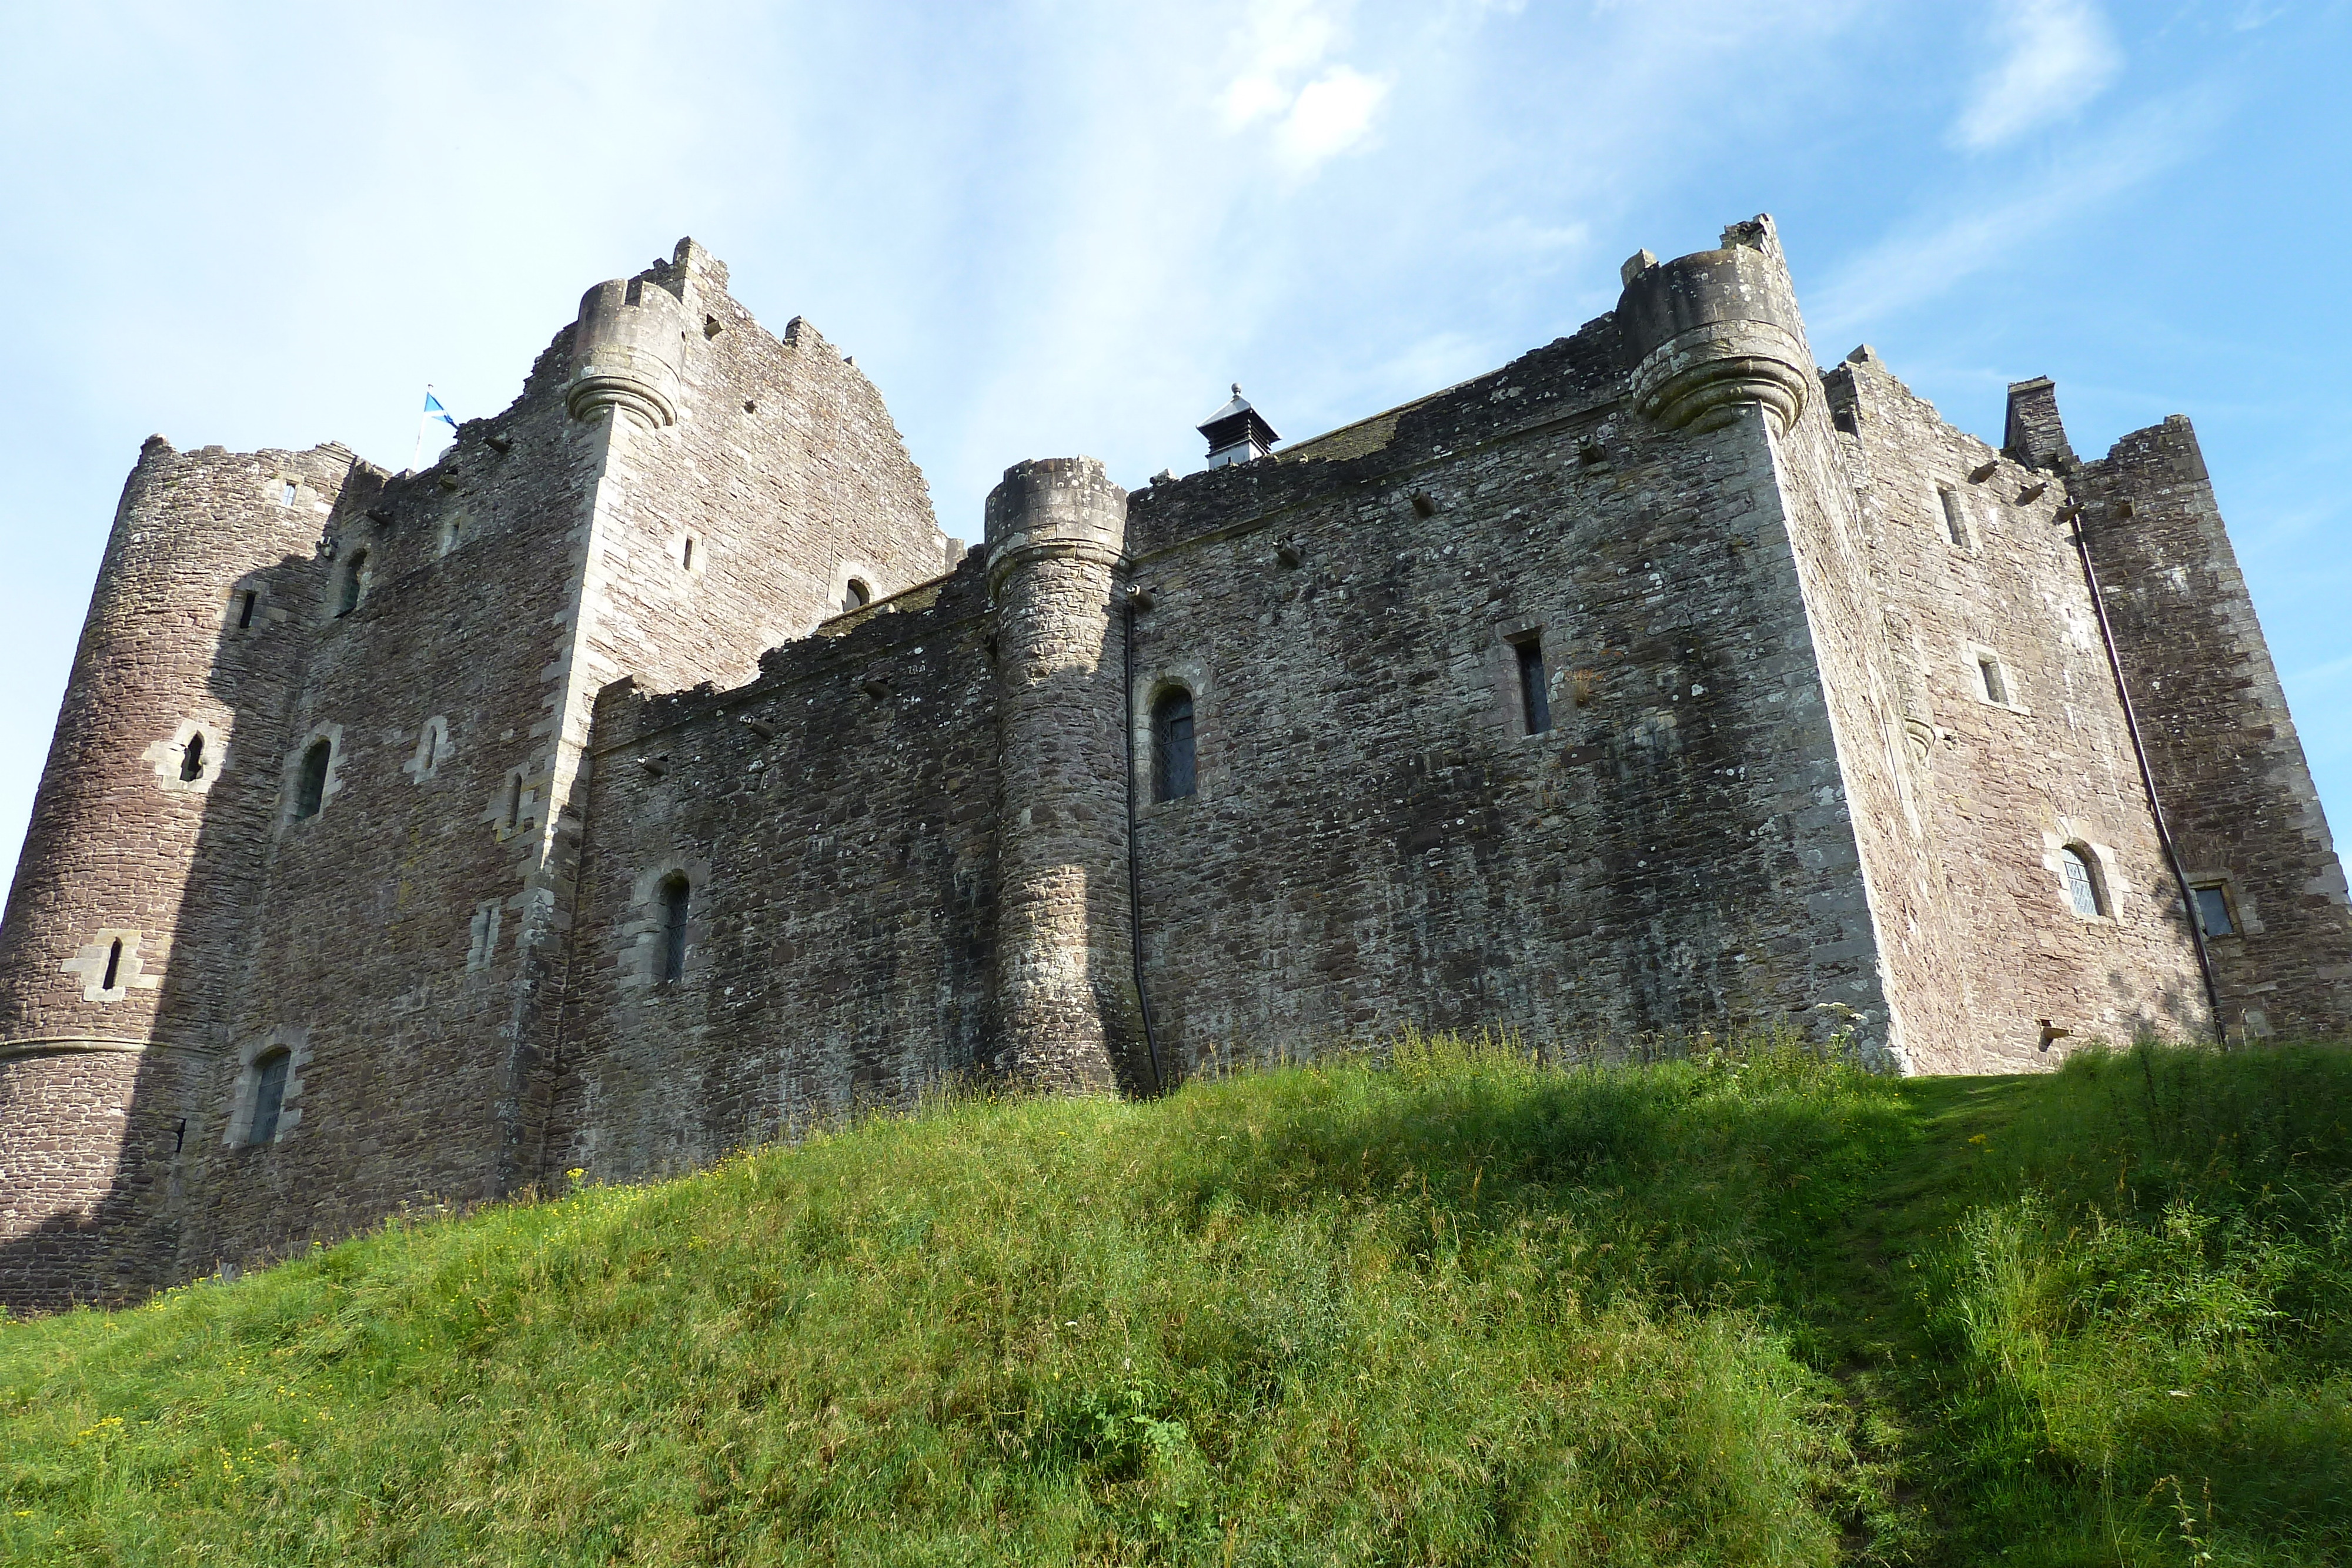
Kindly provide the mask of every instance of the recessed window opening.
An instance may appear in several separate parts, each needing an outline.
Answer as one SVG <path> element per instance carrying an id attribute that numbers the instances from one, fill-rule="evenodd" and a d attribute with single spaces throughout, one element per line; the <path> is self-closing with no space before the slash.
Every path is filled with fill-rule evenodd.
<path id="1" fill-rule="evenodd" d="M 1548 689 L 1548 678 L 1539 634 L 1530 632 L 1514 641 L 1523 719 L 1528 736 L 1548 732 L 1551 727 Z"/>
<path id="2" fill-rule="evenodd" d="M 671 873 L 660 884 L 663 921 L 658 977 L 664 982 L 675 982 L 682 977 L 687 944 L 688 923 L 690 897 L 690 884 L 684 873 Z"/>
<path id="3" fill-rule="evenodd" d="M 419 762 L 423 770 L 429 771 L 436 765 L 440 737 L 437 727 L 429 721 L 425 727 L 420 741 Z"/>
<path id="4" fill-rule="evenodd" d="M 1983 692 L 1987 700 L 1999 705 L 2007 706 L 2010 700 L 2004 674 L 1997 659 L 1980 655 L 1978 662 Z"/>
<path id="5" fill-rule="evenodd" d="M 1174 688 L 1161 695 L 1151 706 L 1153 800 L 1158 803 L 1192 797 L 1197 789 L 1194 713 L 1192 695 L 1181 688 Z"/>
<path id="6" fill-rule="evenodd" d="M 298 485 L 294 482 L 289 481 L 283 483 L 280 497 L 280 504 L 287 507 L 292 507 L 296 503 L 298 493 Z"/>
<path id="7" fill-rule="evenodd" d="M 2106 902 L 2089 851 L 2083 845 L 2066 845 L 2061 851 L 2062 863 L 2071 905 L 2075 914 L 2088 918 L 2107 915 Z"/>
<path id="8" fill-rule="evenodd" d="M 1967 549 L 1969 541 L 1963 505 L 1957 491 L 1946 488 L 1938 491 L 1945 526 L 1950 544 Z"/>
<path id="9" fill-rule="evenodd" d="M 184 747 L 179 777 L 182 782 L 193 782 L 201 778 L 204 768 L 205 737 L 201 731 L 190 737 Z"/>
<path id="10" fill-rule="evenodd" d="M 337 616 L 348 615 L 358 607 L 362 596 L 367 552 L 363 549 L 354 553 L 342 579 L 337 612 Z"/>
<path id="11" fill-rule="evenodd" d="M 312 744 L 304 755 L 298 781 L 294 817 L 299 821 L 315 817 L 321 810 L 331 757 L 331 742 L 322 738 Z"/>
<path id="12" fill-rule="evenodd" d="M 872 593 L 867 584 L 859 579 L 852 578 L 846 582 L 842 607 L 843 612 L 849 612 L 862 608 L 871 602 Z"/>
<path id="13" fill-rule="evenodd" d="M 111 991 L 117 988 L 122 950 L 122 941 L 118 938 L 111 942 L 100 989 Z"/>
<path id="14" fill-rule="evenodd" d="M 683 569 L 690 570 L 693 567 L 696 541 L 690 536 L 682 542 L 680 563 Z"/>
<path id="15" fill-rule="evenodd" d="M 236 626 L 241 630 L 250 628 L 257 603 L 257 591 L 249 590 L 241 593 Z"/>
<path id="16" fill-rule="evenodd" d="M 290 1064 L 290 1051 L 279 1048 L 257 1060 L 255 1098 L 247 1141 L 251 1145 L 263 1145 L 274 1141 L 280 1122 Z"/>
<path id="17" fill-rule="evenodd" d="M 2231 936 L 2238 934 L 2231 916 L 2225 889 L 2219 885 L 2193 887 L 2198 918 L 2204 934 L 2210 937 Z"/>
<path id="18" fill-rule="evenodd" d="M 519 827 L 522 820 L 523 781 L 520 772 L 517 772 L 509 778 L 508 800 L 505 813 L 507 825 L 510 828 Z"/>

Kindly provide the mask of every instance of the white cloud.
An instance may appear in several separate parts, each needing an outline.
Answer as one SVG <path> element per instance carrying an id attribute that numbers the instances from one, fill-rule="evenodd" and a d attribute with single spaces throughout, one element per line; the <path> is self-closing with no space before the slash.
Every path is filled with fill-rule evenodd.
<path id="1" fill-rule="evenodd" d="M 1230 134 L 1266 121 L 1276 165 L 1294 179 L 1306 177 L 1334 156 L 1367 146 L 1391 79 L 1370 75 L 1344 63 L 1325 63 L 1340 41 L 1344 6 L 1323 0 L 1282 0 L 1254 14 L 1242 35 L 1235 54 L 1244 64 L 1217 99 L 1220 119 Z"/>
<path id="2" fill-rule="evenodd" d="M 1991 38 L 2003 49 L 2000 58 L 1979 78 L 1951 132 L 1956 144 L 1971 151 L 1986 151 L 2006 144 L 2037 127 L 2069 116 L 2106 87 L 2121 68 L 2122 56 L 2110 25 L 2093 0 L 2004 0 L 1992 21 Z"/>
<path id="3" fill-rule="evenodd" d="M 1377 112 L 1390 84 L 1339 65 L 1301 89 L 1275 133 L 1275 146 L 1279 162 L 1295 173 L 1306 173 L 1333 156 L 1363 145 L 1370 137 Z"/>

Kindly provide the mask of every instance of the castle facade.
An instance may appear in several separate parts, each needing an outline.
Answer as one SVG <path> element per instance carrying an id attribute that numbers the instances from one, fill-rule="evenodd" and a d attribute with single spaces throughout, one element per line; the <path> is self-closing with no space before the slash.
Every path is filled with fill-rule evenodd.
<path id="1" fill-rule="evenodd" d="M 2191 429 L 2178 416 L 2078 460 L 2046 380 L 2016 384 L 2000 451 L 1949 426 L 1865 348 L 1818 370 L 1773 227 L 1761 218 L 1680 260 L 1633 259 L 1616 310 L 1476 380 L 1287 449 L 1239 396 L 1209 423 L 1213 465 L 1128 493 L 1085 457 L 1020 463 L 989 498 L 980 549 L 950 542 L 876 389 L 804 322 L 763 331 L 700 246 L 590 292 L 504 413 L 469 423 L 431 469 L 392 476 L 344 451 L 142 450 L 113 524 L 0 934 L 0 1300 L 17 1309 L 109 1300 L 365 1226 L 409 1203 L 498 1197 L 576 1167 L 612 1180 L 676 1170 L 971 1070 L 1054 1088 L 1152 1092 L 1216 1053 L 1311 1050 L 1405 1025 L 1511 1025 L 1533 1040 L 1587 1043 L 1793 1020 L 1903 1071 L 2029 1070 L 2085 1039 L 2331 1034 L 2352 1020 L 2352 904 Z"/>

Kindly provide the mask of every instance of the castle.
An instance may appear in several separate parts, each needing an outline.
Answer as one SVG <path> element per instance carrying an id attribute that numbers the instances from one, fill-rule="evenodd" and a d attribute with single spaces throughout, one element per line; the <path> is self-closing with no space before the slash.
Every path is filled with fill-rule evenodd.
<path id="1" fill-rule="evenodd" d="M 1897 1071 L 1990 1071 L 2041 1067 L 2083 1039 L 2334 1033 L 2352 1019 L 2352 904 L 2189 424 L 2176 415 L 2086 462 L 2071 452 L 2046 379 L 2015 384 L 2000 451 L 1948 425 L 1865 348 L 1818 370 L 1772 224 L 1758 218 L 1680 260 L 1632 259 L 1617 309 L 1491 373 L 1289 448 L 1239 395 L 1208 423 L 1212 465 L 1128 493 L 1086 457 L 1019 463 L 989 498 L 981 549 L 950 541 L 877 390 L 804 321 L 763 331 L 701 246 L 590 291 L 505 413 L 469 423 L 431 469 L 393 476 L 347 452 L 142 449 L 113 523 L 0 936 L 0 1299 L 17 1309 L 108 1300 L 362 1227 L 410 1202 L 495 1198 L 573 1168 L 620 1180 L 685 1167 L 969 1069 L 1053 1088 L 1151 1092 L 1230 1049 L 1302 1051 L 1405 1025 L 1497 1024 L 1558 1042 L 1844 1018 L 1855 1050 Z"/>

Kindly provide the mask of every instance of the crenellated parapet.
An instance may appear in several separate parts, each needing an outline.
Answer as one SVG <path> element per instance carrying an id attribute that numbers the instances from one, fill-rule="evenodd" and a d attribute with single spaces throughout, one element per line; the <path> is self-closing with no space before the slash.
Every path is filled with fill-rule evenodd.
<path id="1" fill-rule="evenodd" d="M 688 312 L 679 298 L 656 282 L 614 279 L 591 287 L 582 298 L 572 347 L 572 374 L 566 392 L 567 407 L 573 417 L 586 419 L 604 408 L 625 410 L 656 429 L 676 423 L 689 324 Z"/>
<path id="2" fill-rule="evenodd" d="M 1790 278 L 1771 218 L 1763 215 L 1724 230 L 1722 247 L 1661 263 L 1644 250 L 1626 263 L 1617 314 L 1633 371 L 1633 404 L 1641 414 L 1674 428 L 1717 429 L 1743 407 L 1761 407 L 1780 432 L 1788 429 L 1802 411 L 1815 375 Z"/>

